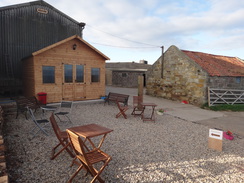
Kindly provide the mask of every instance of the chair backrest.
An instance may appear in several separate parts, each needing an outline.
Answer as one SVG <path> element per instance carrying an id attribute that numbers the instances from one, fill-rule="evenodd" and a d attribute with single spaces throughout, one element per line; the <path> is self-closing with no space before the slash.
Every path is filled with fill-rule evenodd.
<path id="1" fill-rule="evenodd" d="M 67 131 L 69 139 L 71 143 L 72 147 L 76 154 L 76 155 L 80 155 L 84 157 L 84 159 L 82 160 L 87 161 L 85 149 L 83 140 L 81 138 L 79 135 L 72 131 L 67 129 L 66 131 Z"/>
<path id="2" fill-rule="evenodd" d="M 60 105 L 60 109 L 62 110 L 62 109 L 67 111 L 68 112 L 67 110 L 69 110 L 69 112 L 71 112 L 73 103 L 72 101 L 62 101 Z"/>
<path id="3" fill-rule="evenodd" d="M 142 100 L 142 96 L 133 96 L 133 107 L 136 107 L 141 108 L 142 106 L 141 107 Z"/>
<path id="4" fill-rule="evenodd" d="M 72 103 L 74 102 L 70 101 L 62 101 L 61 103 L 61 107 L 66 108 L 72 108 Z"/>
<path id="5" fill-rule="evenodd" d="M 52 113 L 50 117 L 50 121 L 53 129 L 58 139 L 61 139 L 61 131 L 57 123 L 53 113 Z"/>

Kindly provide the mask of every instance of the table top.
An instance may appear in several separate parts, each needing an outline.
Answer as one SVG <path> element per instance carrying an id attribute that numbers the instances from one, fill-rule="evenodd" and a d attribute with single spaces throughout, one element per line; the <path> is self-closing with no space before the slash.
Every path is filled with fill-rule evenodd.
<path id="1" fill-rule="evenodd" d="M 90 124 L 86 125 L 79 126 L 68 128 L 69 130 L 73 131 L 79 135 L 85 138 L 89 138 L 97 136 L 104 135 L 113 131 L 113 130 L 96 124 Z"/>
<path id="2" fill-rule="evenodd" d="M 154 103 L 141 103 L 142 106 L 158 106 Z"/>

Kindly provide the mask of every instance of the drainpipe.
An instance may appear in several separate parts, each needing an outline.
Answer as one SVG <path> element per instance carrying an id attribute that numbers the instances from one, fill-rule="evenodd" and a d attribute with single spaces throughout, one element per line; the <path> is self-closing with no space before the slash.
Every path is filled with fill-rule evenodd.
<path id="1" fill-rule="evenodd" d="M 161 46 L 162 50 L 161 61 L 161 78 L 163 78 L 164 64 L 164 46 Z"/>

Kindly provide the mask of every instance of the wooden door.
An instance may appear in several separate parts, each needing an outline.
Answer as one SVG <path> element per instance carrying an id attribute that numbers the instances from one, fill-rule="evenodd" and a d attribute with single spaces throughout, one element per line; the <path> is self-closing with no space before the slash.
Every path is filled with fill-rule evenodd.
<path id="1" fill-rule="evenodd" d="M 74 69 L 72 64 L 63 64 L 63 95 L 62 99 L 64 100 L 68 100 L 73 101 L 74 97 L 74 71 L 73 71 Z"/>
<path id="2" fill-rule="evenodd" d="M 63 64 L 63 71 L 64 75 L 63 80 L 63 100 L 68 100 L 73 101 L 80 100 L 84 100 L 85 96 L 85 76 L 84 78 L 85 65 L 81 65 Z"/>
<path id="3" fill-rule="evenodd" d="M 84 100 L 86 97 L 85 92 L 86 94 L 86 90 L 85 75 L 84 70 L 85 72 L 85 65 L 76 65 L 75 68 L 75 75 L 74 92 L 74 100 Z"/>

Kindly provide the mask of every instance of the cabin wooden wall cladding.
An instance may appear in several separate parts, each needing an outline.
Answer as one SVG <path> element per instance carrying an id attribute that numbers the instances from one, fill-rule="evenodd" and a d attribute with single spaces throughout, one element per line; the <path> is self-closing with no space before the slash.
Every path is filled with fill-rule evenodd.
<path id="1" fill-rule="evenodd" d="M 70 64 L 74 65 L 76 64 L 80 64 L 84 65 L 84 83 L 81 83 L 85 86 L 77 92 L 80 95 L 84 95 L 79 100 L 93 99 L 97 99 L 105 95 L 105 59 L 99 54 L 78 39 L 74 39 L 64 43 L 60 45 L 45 51 L 24 61 L 24 73 L 25 83 L 24 94 L 28 96 L 37 96 L 37 93 L 42 92 L 47 92 L 47 103 L 60 102 L 63 98 L 63 92 L 69 93 L 71 91 L 63 91 L 63 76 L 64 78 L 63 64 Z M 42 77 L 42 66 L 55 66 L 55 84 L 43 84 Z M 91 83 L 91 68 L 100 68 L 100 82 Z M 77 46 L 76 50 L 73 50 L 73 45 L 76 44 Z M 72 83 L 69 87 L 75 87 Z M 77 100 L 77 98 L 73 98 L 73 100 Z M 74 67 L 73 68 L 73 72 L 75 72 Z"/>

